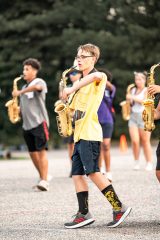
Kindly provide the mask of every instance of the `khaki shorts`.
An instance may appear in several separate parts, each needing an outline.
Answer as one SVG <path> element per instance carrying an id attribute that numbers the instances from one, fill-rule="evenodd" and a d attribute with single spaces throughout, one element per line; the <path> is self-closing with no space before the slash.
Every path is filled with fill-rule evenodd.
<path id="1" fill-rule="evenodd" d="M 136 126 L 138 128 L 144 129 L 144 123 L 142 119 L 142 113 L 138 113 L 132 112 L 130 118 L 130 120 L 128 122 L 128 127 L 131 127 Z"/>

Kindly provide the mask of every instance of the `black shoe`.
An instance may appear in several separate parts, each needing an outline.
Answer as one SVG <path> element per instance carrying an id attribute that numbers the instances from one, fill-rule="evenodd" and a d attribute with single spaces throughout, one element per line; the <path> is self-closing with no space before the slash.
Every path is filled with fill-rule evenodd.
<path id="1" fill-rule="evenodd" d="M 114 228 L 120 225 L 130 213 L 132 209 L 131 207 L 127 207 L 127 208 L 123 206 L 121 210 L 119 211 L 113 211 L 113 221 L 107 224 L 107 227 L 112 228 Z"/>
<path id="2" fill-rule="evenodd" d="M 68 223 L 65 223 L 64 226 L 69 229 L 74 229 L 86 226 L 87 225 L 91 224 L 96 220 L 94 220 L 89 212 L 85 215 L 78 212 L 76 215 L 73 216 L 76 218 L 72 219 L 74 220 Z"/>

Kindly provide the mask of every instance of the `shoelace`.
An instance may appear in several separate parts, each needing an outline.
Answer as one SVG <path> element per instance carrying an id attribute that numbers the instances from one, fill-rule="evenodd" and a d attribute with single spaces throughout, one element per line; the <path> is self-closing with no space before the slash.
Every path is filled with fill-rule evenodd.
<path id="1" fill-rule="evenodd" d="M 81 213 L 79 212 L 78 212 L 71 217 L 73 218 L 80 217 Z M 82 215 L 83 215 L 84 214 L 82 214 Z"/>

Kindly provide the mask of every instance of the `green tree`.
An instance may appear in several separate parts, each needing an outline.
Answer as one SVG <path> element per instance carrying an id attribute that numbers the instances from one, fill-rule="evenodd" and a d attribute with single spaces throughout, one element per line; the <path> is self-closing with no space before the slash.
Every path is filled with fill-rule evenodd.
<path id="1" fill-rule="evenodd" d="M 0 99 L 0 142 L 20 143 L 22 141 L 21 134 L 21 124 L 14 126 L 8 121 L 7 112 L 4 106 L 6 101 L 11 98 L 13 79 L 22 73 L 22 64 L 23 60 L 29 57 L 34 57 L 39 59 L 42 64 L 42 69 L 40 76 L 45 79 L 48 85 L 49 91 L 47 99 L 47 106 L 49 113 L 51 125 L 50 131 L 51 137 L 55 141 L 59 140 L 53 108 L 55 102 L 58 97 L 58 84 L 63 70 L 71 66 L 73 62 L 77 47 L 81 44 L 91 42 L 98 45 L 101 49 L 101 57 L 96 67 L 107 68 L 113 73 L 113 82 L 117 88 L 117 93 L 115 101 L 115 106 L 117 114 L 116 129 L 114 136 L 117 139 L 122 132 L 127 133 L 127 124 L 122 121 L 119 104 L 125 97 L 125 92 L 127 87 L 133 80 L 133 71 L 149 70 L 150 66 L 159 61 L 159 55 L 160 43 L 159 39 L 160 11 L 160 3 L 155 0 L 142 1 L 130 0 L 77 0 L 73 1 L 69 0 L 49 0 L 41 1 L 30 0 L 26 1 L 22 0 L 16 0 L 12 1 L 6 0 L 0 0 L 0 19 L 1 23 L 0 34 L 0 86 L 1 90 Z M 18 84 L 21 88 L 22 82 Z"/>

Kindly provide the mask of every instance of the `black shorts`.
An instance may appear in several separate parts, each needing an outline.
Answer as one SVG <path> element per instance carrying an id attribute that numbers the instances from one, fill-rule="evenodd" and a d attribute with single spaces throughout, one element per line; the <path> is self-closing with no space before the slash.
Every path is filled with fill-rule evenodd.
<path id="1" fill-rule="evenodd" d="M 23 135 L 28 148 L 28 151 L 31 152 L 40 151 L 44 149 L 48 150 L 48 146 L 47 142 L 49 138 L 49 133 L 48 128 L 46 122 L 43 122 L 43 123 L 32 129 L 28 130 L 23 130 Z"/>
<path id="2" fill-rule="evenodd" d="M 71 135 L 71 136 L 64 138 L 64 143 L 70 144 L 74 143 L 74 134 Z"/>
<path id="3" fill-rule="evenodd" d="M 160 143 L 159 141 L 156 152 L 157 160 L 156 170 L 160 170 Z"/>
<path id="4" fill-rule="evenodd" d="M 98 141 L 92 141 L 80 140 L 79 142 L 75 143 L 74 152 L 73 151 L 72 162 L 72 175 L 84 175 L 84 174 L 88 175 L 92 173 L 98 172 L 100 171 L 98 165 L 99 156 L 100 152 L 100 142 Z"/>
<path id="5" fill-rule="evenodd" d="M 111 123 L 102 123 L 104 124 L 100 123 L 102 128 L 103 135 L 103 139 L 106 138 L 111 138 L 112 137 L 113 129 L 113 124 Z"/>

